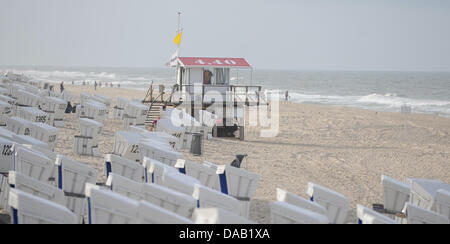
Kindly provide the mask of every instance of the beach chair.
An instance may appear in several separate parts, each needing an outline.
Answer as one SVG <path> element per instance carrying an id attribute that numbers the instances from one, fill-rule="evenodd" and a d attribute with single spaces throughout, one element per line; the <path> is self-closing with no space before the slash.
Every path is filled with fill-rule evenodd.
<path id="1" fill-rule="evenodd" d="M 410 203 L 427 210 L 432 210 L 435 203 L 435 199 L 437 191 L 442 189 L 443 190 L 450 191 L 450 185 L 444 183 L 438 180 L 420 179 L 413 179 L 411 186 L 411 192 Z"/>
<path id="2" fill-rule="evenodd" d="M 69 92 L 65 90 L 63 93 L 62 91 L 61 98 L 62 99 L 67 102 L 73 102 L 73 95 Z"/>
<path id="3" fill-rule="evenodd" d="M 258 174 L 253 173 L 246 170 L 227 165 L 225 166 L 217 166 L 217 173 L 219 176 L 221 192 L 235 198 L 239 200 L 242 206 L 243 212 L 247 212 L 243 216 L 248 218 L 250 206 L 250 202 L 254 195 L 258 186 L 260 178 Z"/>
<path id="4" fill-rule="evenodd" d="M 200 109 L 199 114 L 200 119 L 199 119 L 204 127 L 205 132 L 204 134 L 204 138 L 207 139 L 212 138 L 213 129 L 217 122 L 218 118 L 218 116 L 209 112 L 204 110 L 201 110 Z"/>
<path id="5" fill-rule="evenodd" d="M 143 200 L 160 207 L 166 210 L 177 214 L 186 218 L 190 218 L 194 210 L 197 206 L 197 200 L 192 197 L 191 195 L 187 195 L 163 186 L 150 183 L 148 184 L 143 184 L 142 188 L 142 192 L 144 195 Z"/>
<path id="6" fill-rule="evenodd" d="M 90 156 L 99 157 L 101 156 L 98 146 L 98 144 L 94 139 L 81 136 L 74 136 L 74 153 L 78 155 Z"/>
<path id="7" fill-rule="evenodd" d="M 11 116 L 12 114 L 12 105 L 6 102 L 0 101 L 0 126 L 6 126 L 7 122 L 7 118 Z"/>
<path id="8" fill-rule="evenodd" d="M 312 183 L 308 183 L 307 194 L 311 197 L 311 201 L 315 202 L 321 205 L 326 208 L 328 213 L 327 216 L 332 224 L 342 224 L 346 221 L 348 210 L 349 212 L 350 205 L 349 201 L 345 196 L 341 194 L 321 186 Z"/>
<path id="9" fill-rule="evenodd" d="M 8 203 L 12 211 L 11 222 L 14 224 L 76 224 L 77 222 L 76 216 L 65 207 L 51 201 L 46 200 L 16 189 L 10 189 Z"/>
<path id="10" fill-rule="evenodd" d="M 437 213 L 420 207 L 407 202 L 405 208 L 404 212 L 406 216 L 406 223 L 409 224 L 449 224 L 449 219 L 445 216 L 441 215 Z M 401 222 L 404 223 L 404 221 Z"/>
<path id="11" fill-rule="evenodd" d="M 375 211 L 371 209 L 365 207 L 361 205 L 357 205 L 357 212 L 358 224 L 397 224 L 394 220 Z"/>
<path id="12" fill-rule="evenodd" d="M 41 153 L 32 150 L 24 147 L 17 147 L 16 150 L 15 164 L 14 171 L 22 173 L 30 177 L 42 182 L 48 182 L 49 179 L 55 166 L 53 161 L 45 155 Z"/>
<path id="13" fill-rule="evenodd" d="M 118 120 L 122 120 L 124 115 L 125 107 L 128 102 L 130 102 L 130 100 L 125 98 L 119 97 L 118 99 L 117 97 L 117 102 L 115 107 L 113 109 L 113 119 Z"/>
<path id="14" fill-rule="evenodd" d="M 276 189 L 277 193 L 277 201 L 287 203 L 300 208 L 306 209 L 313 212 L 326 216 L 328 215 L 326 208 L 319 204 L 311 201 L 281 189 L 278 188 Z"/>
<path id="15" fill-rule="evenodd" d="M 185 129 L 179 126 L 174 125 L 169 119 L 163 118 L 158 120 L 157 119 L 156 125 L 154 130 L 158 132 L 164 132 L 171 135 L 181 139 L 181 136 L 185 133 Z"/>
<path id="16" fill-rule="evenodd" d="M 30 132 L 30 136 L 43 142 L 47 144 L 50 149 L 53 150 L 55 146 L 58 133 L 59 130 L 55 127 L 42 123 L 30 123 L 29 126 Z"/>
<path id="17" fill-rule="evenodd" d="M 15 99 L 19 98 L 18 97 L 18 91 L 21 90 L 25 90 L 25 87 L 23 85 L 15 84 L 17 83 L 13 83 L 9 85 L 9 96 L 10 96 Z"/>
<path id="18" fill-rule="evenodd" d="M 56 187 L 32 178 L 21 173 L 20 172 L 10 171 L 8 177 L 10 188 L 16 189 L 33 195 L 53 202 L 61 205 L 65 207 L 66 200 L 64 194 L 64 192 Z"/>
<path id="19" fill-rule="evenodd" d="M 184 155 L 181 153 L 174 150 L 169 144 L 160 143 L 153 141 L 149 141 L 148 139 L 146 140 L 141 140 L 139 144 L 139 148 L 141 157 L 142 158 L 148 157 L 159 161 L 170 166 L 174 167 L 178 159 L 183 159 Z"/>
<path id="20" fill-rule="evenodd" d="M 381 179 L 382 179 L 383 193 L 384 205 L 384 209 L 385 209 L 394 213 L 397 212 L 401 212 L 405 204 L 405 203 L 409 201 L 411 188 L 410 186 L 404 183 L 389 177 L 383 175 Z"/>
<path id="21" fill-rule="evenodd" d="M 16 93 L 17 98 L 17 102 L 16 100 L 18 106 L 32 107 L 36 107 L 39 105 L 40 97 L 32 93 L 28 92 L 24 90 L 18 90 Z"/>
<path id="22" fill-rule="evenodd" d="M 94 100 L 104 104 L 105 105 L 109 108 L 112 102 L 112 99 L 109 97 L 104 95 L 98 94 L 93 94 L 95 95 L 91 97 L 91 99 L 95 99 Z"/>
<path id="23" fill-rule="evenodd" d="M 295 206 L 284 202 L 271 202 L 270 206 L 271 210 L 271 223 L 274 224 L 328 224 L 329 220 L 326 216 L 304 209 Z"/>
<path id="24" fill-rule="evenodd" d="M 41 109 L 49 115 L 49 119 L 48 121 L 49 125 L 57 127 L 64 127 L 64 119 L 65 111 L 67 107 L 68 102 L 64 100 L 59 98 L 51 97 L 45 97 L 41 99 L 40 105 Z"/>
<path id="25" fill-rule="evenodd" d="M 65 194 L 66 198 L 66 202 L 65 206 L 68 208 L 78 216 L 80 223 L 81 223 L 83 216 L 85 212 L 85 189 L 86 183 L 90 183 L 95 184 L 98 176 L 98 171 L 91 167 L 87 165 L 68 158 L 63 156 L 58 156 L 56 164 L 58 168 L 58 175 L 57 179 L 58 184 L 58 188 L 63 190 Z"/>
<path id="26" fill-rule="evenodd" d="M 4 95 L 5 96 L 9 95 L 9 93 L 8 89 L 4 88 L 0 86 L 0 95 Z M 1 84 L 3 84 L 2 82 Z"/>
<path id="27" fill-rule="evenodd" d="M 450 191 L 449 191 L 441 189 L 436 192 L 435 201 L 435 203 L 433 209 L 434 210 L 441 215 L 446 216 L 450 221 Z"/>
<path id="28" fill-rule="evenodd" d="M 93 140 L 93 144 L 98 144 L 98 139 L 100 136 L 102 132 L 104 125 L 101 123 L 94 120 L 89 119 L 85 119 L 81 118 L 83 119 L 79 119 L 80 132 L 80 136 L 86 138 L 91 139 Z"/>
<path id="29" fill-rule="evenodd" d="M 8 203 L 9 186 L 8 179 L 5 175 L 1 174 L 0 175 L 0 209 L 7 209 Z"/>
<path id="30" fill-rule="evenodd" d="M 180 192 L 189 195 L 193 195 L 195 191 L 195 185 L 199 184 L 201 183 L 197 180 L 191 177 L 185 175 L 178 172 L 175 172 L 166 170 L 164 171 L 163 180 L 163 185 L 169 188 Z"/>
<path id="31" fill-rule="evenodd" d="M 16 99 L 13 98 L 5 95 L 0 95 L 0 101 L 2 101 L 7 103 L 13 106 L 16 105 L 17 101 L 16 103 Z"/>
<path id="32" fill-rule="evenodd" d="M 115 135 L 114 147 L 113 154 L 123 157 L 136 162 L 141 162 L 141 157 L 139 144 L 142 138 L 139 134 L 130 132 L 121 131 L 117 131 Z"/>
<path id="33" fill-rule="evenodd" d="M 7 117 L 7 122 L 6 129 L 18 135 L 25 135 L 30 136 L 31 132 L 30 131 L 30 124 L 33 123 L 29 121 L 22 118 L 16 117 L 9 117 L 8 119 Z"/>
<path id="34" fill-rule="evenodd" d="M 41 153 L 45 155 L 54 162 L 55 166 L 53 169 L 49 179 L 47 183 L 53 186 L 58 187 L 57 180 L 56 182 L 58 172 L 58 168 L 56 165 L 57 157 L 58 159 L 59 154 L 49 150 L 49 149 L 44 148 L 36 146 L 30 145 L 21 145 L 23 146 L 30 149 L 30 150 Z"/>
<path id="35" fill-rule="evenodd" d="M 147 114 L 149 107 L 141 103 L 136 102 L 132 101 L 130 101 L 125 105 L 124 118 L 129 118 L 126 128 L 129 128 L 129 126 L 140 126 L 145 125 Z"/>
<path id="36" fill-rule="evenodd" d="M 86 193 L 88 205 L 88 224 L 138 224 L 139 222 L 138 216 L 139 206 L 139 202 L 135 200 L 125 197 L 117 193 L 111 191 L 103 190 L 96 186 L 91 184 L 86 184 Z"/>
<path id="37" fill-rule="evenodd" d="M 36 147 L 40 147 L 45 149 L 49 149 L 49 145 L 30 136 L 13 134 L 12 139 L 12 141 L 17 143 L 18 144 L 35 146 Z"/>
<path id="38" fill-rule="evenodd" d="M 208 224 L 221 225 L 225 224 L 230 225 L 242 225 L 255 224 L 255 223 L 247 219 L 235 214 L 231 213 L 219 208 L 196 208 L 193 214 L 192 219 L 195 224 Z"/>
<path id="39" fill-rule="evenodd" d="M 244 210 L 244 213 L 242 207 L 238 200 L 234 198 L 224 194 L 219 191 L 214 190 L 200 185 L 195 185 L 193 196 L 198 202 L 198 208 L 220 208 L 232 213 L 242 216 L 246 218 L 248 216 L 243 216 L 247 214 Z"/>
<path id="40" fill-rule="evenodd" d="M 218 174 L 216 169 L 197 163 L 182 159 L 178 159 L 175 166 L 180 172 L 196 179 L 200 181 L 201 184 L 217 191 L 220 191 L 220 183 Z"/>
<path id="41" fill-rule="evenodd" d="M 138 201 L 142 200 L 144 196 L 142 192 L 142 183 L 137 182 L 113 173 L 110 173 L 107 179 L 106 186 L 107 186 L 114 192 L 127 197 Z"/>
<path id="42" fill-rule="evenodd" d="M 141 183 L 145 181 L 145 171 L 144 167 L 140 164 L 134 161 L 129 160 L 123 157 L 111 154 L 107 154 L 105 157 L 105 173 L 107 177 L 111 173 L 113 173 Z"/>
<path id="43" fill-rule="evenodd" d="M 175 149 L 177 150 L 178 149 L 177 145 L 179 142 L 179 138 L 175 137 L 164 132 L 156 132 L 147 130 L 145 127 L 134 126 L 130 126 L 129 131 L 131 132 L 138 133 L 145 139 L 149 139 L 154 141 L 158 141 L 163 143 L 167 143 Z"/>
<path id="44" fill-rule="evenodd" d="M 4 128 L 6 127 L 0 127 L 0 138 L 6 139 L 7 140 L 12 141 L 13 135 L 17 135 L 15 133 L 6 129 Z"/>
<path id="45" fill-rule="evenodd" d="M 22 118 L 31 122 L 37 122 L 46 123 L 48 119 L 48 114 L 42 111 L 37 108 L 33 107 L 17 107 L 17 109 L 16 116 Z"/>
<path id="46" fill-rule="evenodd" d="M 183 217 L 165 209 L 144 201 L 141 201 L 139 205 L 139 211 L 138 215 L 140 224 L 194 224 L 190 219 Z"/>
<path id="47" fill-rule="evenodd" d="M 176 169 L 170 166 L 151 158 L 145 157 L 143 160 L 143 165 L 145 172 L 145 182 L 148 183 L 152 183 L 160 185 L 164 185 L 164 175 L 166 171 L 177 172 Z"/>
<path id="48" fill-rule="evenodd" d="M 106 106 L 102 103 L 90 100 L 83 102 L 82 103 L 82 107 L 80 113 L 80 118 L 85 118 L 92 119 L 98 122 L 103 123 L 104 123 L 105 120 L 108 113 L 108 110 Z"/>
<path id="49" fill-rule="evenodd" d="M 17 147 L 17 145 L 12 141 L 5 138 L 0 137 L 0 166 L 0 173 L 5 173 L 5 174 L 12 170 L 14 170 L 15 164 L 15 151 Z"/>

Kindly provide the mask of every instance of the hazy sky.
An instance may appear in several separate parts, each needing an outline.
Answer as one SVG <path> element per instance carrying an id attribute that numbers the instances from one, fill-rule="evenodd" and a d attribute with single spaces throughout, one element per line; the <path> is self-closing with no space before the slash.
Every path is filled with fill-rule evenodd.
<path id="1" fill-rule="evenodd" d="M 450 0 L 310 0 L 191 0 L 187 1 L 153 0 L 0 0 L 0 65 L 135 67 L 163 67 L 177 47 L 172 43 L 177 25 L 177 11 L 183 11 L 182 22 L 184 29 L 181 47 L 181 56 L 245 57 L 256 69 L 266 68 L 310 70 L 397 70 L 450 71 Z"/>

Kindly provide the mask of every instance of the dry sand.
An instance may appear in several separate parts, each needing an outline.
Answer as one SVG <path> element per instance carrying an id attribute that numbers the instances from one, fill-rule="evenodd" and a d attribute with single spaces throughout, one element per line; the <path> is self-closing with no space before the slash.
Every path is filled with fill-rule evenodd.
<path id="1" fill-rule="evenodd" d="M 270 223 L 269 202 L 275 200 L 275 189 L 281 188 L 304 197 L 307 183 L 312 182 L 325 186 L 343 194 L 351 201 L 352 208 L 349 214 L 348 222 L 356 222 L 356 204 L 362 204 L 369 207 L 374 203 L 382 203 L 381 175 L 387 175 L 402 180 L 409 178 L 423 178 L 438 179 L 450 184 L 450 119 L 431 115 L 411 114 L 406 116 L 399 113 L 380 112 L 342 107 L 297 104 L 281 102 L 280 107 L 280 134 L 274 138 L 260 138 L 257 129 L 246 130 L 246 141 L 215 138 L 204 143 L 204 155 L 197 157 L 185 153 L 186 157 L 198 162 L 208 161 L 220 164 L 230 164 L 238 152 L 250 155 L 243 167 L 261 175 L 261 180 L 251 207 L 251 219 L 261 223 Z M 103 167 L 103 158 L 81 157 L 73 154 L 73 136 L 78 134 L 78 118 L 72 113 L 66 117 L 66 127 L 60 131 L 55 151 L 95 166 L 101 173 L 99 181 L 104 181 Z M 113 148 L 115 131 L 122 130 L 122 121 L 109 120 L 105 126 L 99 145 L 101 153 L 110 153 Z M 120 96 L 135 99 L 143 99 L 147 92 L 123 89 L 99 88 L 96 92 L 115 99 Z M 77 98 L 80 92 L 94 93 L 94 88 L 65 86 Z"/>

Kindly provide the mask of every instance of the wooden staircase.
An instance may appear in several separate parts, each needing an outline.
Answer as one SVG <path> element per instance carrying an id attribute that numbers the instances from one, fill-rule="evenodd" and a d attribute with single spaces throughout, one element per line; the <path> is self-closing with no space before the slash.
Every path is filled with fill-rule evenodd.
<path id="1" fill-rule="evenodd" d="M 155 120 L 159 119 L 161 115 L 161 111 L 162 111 L 165 104 L 161 102 L 152 102 L 149 107 L 147 114 L 146 122 L 145 123 L 146 127 L 152 127 Z"/>

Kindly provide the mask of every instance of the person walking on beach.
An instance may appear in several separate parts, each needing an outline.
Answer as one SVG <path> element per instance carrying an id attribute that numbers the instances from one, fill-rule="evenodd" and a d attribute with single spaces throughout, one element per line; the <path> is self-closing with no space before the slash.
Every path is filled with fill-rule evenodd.
<path id="1" fill-rule="evenodd" d="M 285 100 L 288 101 L 289 99 L 289 93 L 288 89 L 285 93 Z"/>
<path id="2" fill-rule="evenodd" d="M 61 82 L 60 87 L 60 92 L 63 93 L 64 91 L 64 82 Z"/>
<path id="3" fill-rule="evenodd" d="M 95 90 L 97 90 L 97 84 L 96 80 L 94 84 Z"/>

